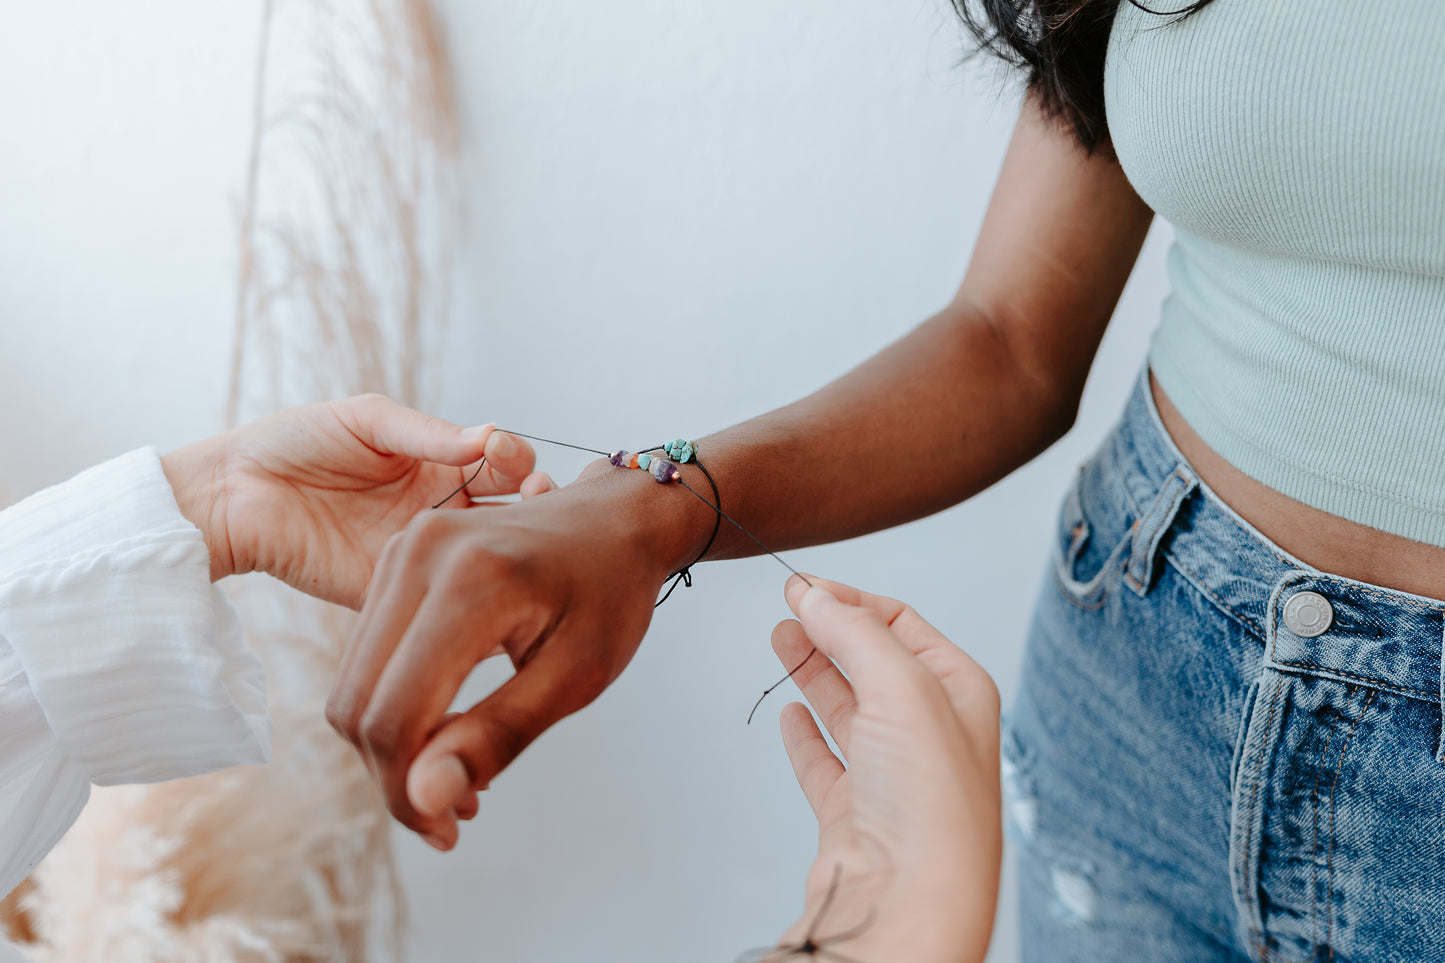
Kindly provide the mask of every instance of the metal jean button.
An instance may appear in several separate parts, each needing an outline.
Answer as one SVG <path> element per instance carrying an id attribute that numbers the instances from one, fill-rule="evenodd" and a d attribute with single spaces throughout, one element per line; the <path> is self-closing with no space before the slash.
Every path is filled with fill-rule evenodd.
<path id="1" fill-rule="evenodd" d="M 1302 591 L 1290 597 L 1285 604 L 1283 611 L 1283 619 L 1290 632 L 1301 638 L 1313 638 L 1325 633 L 1331 626 L 1333 619 L 1333 610 L 1329 601 L 1321 594 L 1311 591 Z"/>

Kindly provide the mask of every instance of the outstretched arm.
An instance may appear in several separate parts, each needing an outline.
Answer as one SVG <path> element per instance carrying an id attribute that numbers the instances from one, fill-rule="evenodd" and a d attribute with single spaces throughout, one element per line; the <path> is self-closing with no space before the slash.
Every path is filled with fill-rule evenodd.
<path id="1" fill-rule="evenodd" d="M 764 542 L 778 549 L 854 536 L 941 510 L 989 486 L 1056 440 L 1072 423 L 1091 361 L 1153 217 L 1110 157 L 1086 155 L 1030 102 L 1019 121 L 970 265 L 956 298 L 934 318 L 836 382 L 797 403 L 701 440 L 700 453 L 719 483 L 725 508 Z M 330 721 L 373 763 L 395 816 L 443 849 L 455 842 L 457 814 L 475 812 L 475 796 L 547 727 L 593 700 L 629 661 L 648 625 L 653 599 L 666 577 L 693 561 L 713 529 L 712 511 L 679 487 L 658 485 L 638 471 L 593 472 L 560 492 L 502 509 L 421 517 L 387 550 L 328 707 Z M 444 724 L 452 699 L 476 662 L 502 649 L 512 657 L 518 674 L 479 706 Z M 753 542 L 724 524 L 709 557 L 741 556 L 758 550 Z M 685 469 L 693 486 L 708 491 L 694 469 Z"/>

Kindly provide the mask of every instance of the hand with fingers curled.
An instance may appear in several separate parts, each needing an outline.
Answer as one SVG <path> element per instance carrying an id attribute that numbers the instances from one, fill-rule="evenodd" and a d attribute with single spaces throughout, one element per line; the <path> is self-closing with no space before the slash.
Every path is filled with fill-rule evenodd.
<path id="1" fill-rule="evenodd" d="M 783 709 L 782 736 L 796 776 L 819 822 L 819 850 L 806 884 L 805 912 L 775 948 L 760 958 L 769 961 L 816 957 L 841 963 L 975 963 L 985 957 L 995 913 L 1002 846 L 998 691 L 988 673 L 905 604 L 832 582 L 791 578 L 785 595 L 798 620 L 782 622 L 773 633 L 773 647 L 786 667 L 803 666 L 792 676 L 842 753 L 842 760 L 833 752 L 807 707 L 796 702 Z"/>
<path id="2" fill-rule="evenodd" d="M 688 493 L 666 489 L 642 473 L 595 470 L 546 496 L 466 511 L 423 513 L 390 542 L 379 561 L 363 612 L 347 648 L 327 706 L 327 719 L 361 754 L 377 777 L 392 815 L 437 849 L 450 850 L 458 840 L 459 822 L 476 815 L 479 793 L 549 727 L 591 703 L 626 667 L 647 631 L 660 585 L 680 566 L 671 559 L 696 555 L 699 535 L 688 534 L 665 553 L 637 517 L 667 506 L 701 515 Z M 509 657 L 517 672 L 484 700 L 461 714 L 448 712 L 462 685 L 477 664 L 502 653 Z M 551 489 L 548 481 L 523 489 L 524 496 Z"/>
<path id="3" fill-rule="evenodd" d="M 533 494 L 551 487 L 550 478 L 533 472 L 535 453 L 528 444 L 488 425 L 466 428 L 414 411 L 378 394 L 289 408 L 164 455 L 161 464 L 182 513 L 199 528 L 211 554 L 211 578 L 262 570 L 309 594 L 353 608 L 360 608 L 378 558 L 391 537 L 450 491 L 466 483 L 468 496 L 481 497 L 514 493 Z M 470 503 L 459 495 L 453 506 Z"/>

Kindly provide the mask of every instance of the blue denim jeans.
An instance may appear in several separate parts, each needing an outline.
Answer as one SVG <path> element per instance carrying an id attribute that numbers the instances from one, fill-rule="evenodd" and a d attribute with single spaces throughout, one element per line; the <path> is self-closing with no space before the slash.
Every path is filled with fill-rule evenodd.
<path id="1" fill-rule="evenodd" d="M 1318 572 L 1274 546 L 1205 489 L 1164 432 L 1143 377 L 1116 429 L 1082 470 L 1061 511 L 1054 557 L 1031 630 L 1020 691 L 1006 721 L 1004 745 L 1011 831 L 1020 853 L 1024 959 L 1030 963 L 1073 961 L 1445 961 L 1445 734 L 1442 730 L 1444 603 Z"/>

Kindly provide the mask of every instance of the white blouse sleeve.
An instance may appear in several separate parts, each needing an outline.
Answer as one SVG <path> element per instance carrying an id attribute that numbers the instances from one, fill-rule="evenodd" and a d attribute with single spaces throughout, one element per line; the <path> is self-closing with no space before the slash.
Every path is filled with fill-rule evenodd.
<path id="1" fill-rule="evenodd" d="M 18 884 L 79 816 L 91 785 L 158 781 L 195 775 L 232 765 L 265 762 L 269 756 L 270 728 L 261 663 L 245 646 L 236 613 L 222 592 L 210 583 L 210 556 L 199 531 L 181 515 L 155 449 L 141 449 L 90 470 L 0 512 L 0 897 Z"/>

